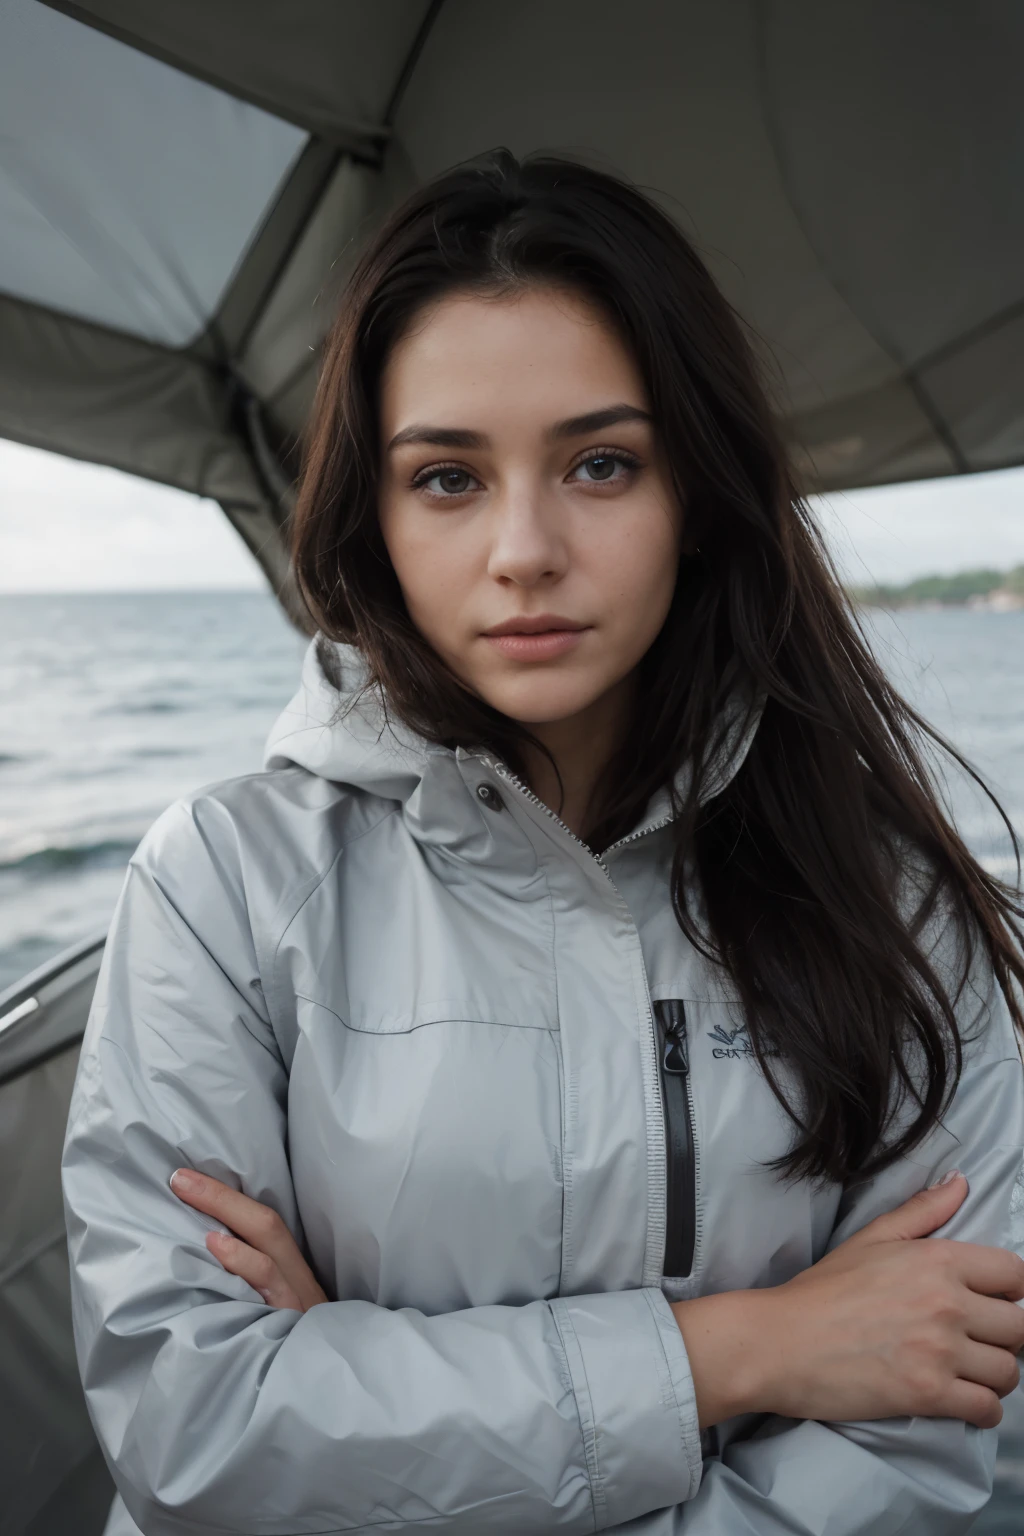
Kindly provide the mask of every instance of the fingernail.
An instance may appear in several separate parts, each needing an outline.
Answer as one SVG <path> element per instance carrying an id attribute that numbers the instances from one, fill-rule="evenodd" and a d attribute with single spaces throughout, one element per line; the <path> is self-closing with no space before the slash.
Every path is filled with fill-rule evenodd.
<path id="1" fill-rule="evenodd" d="M 172 1175 L 169 1182 L 172 1189 L 176 1192 L 196 1192 L 200 1186 L 199 1180 L 195 1173 L 186 1169 L 178 1169 Z"/>
<path id="2" fill-rule="evenodd" d="M 950 1169 L 942 1177 L 933 1184 L 930 1188 L 937 1188 L 942 1187 L 951 1183 L 957 1179 L 965 1179 L 964 1174 L 958 1169 Z"/>

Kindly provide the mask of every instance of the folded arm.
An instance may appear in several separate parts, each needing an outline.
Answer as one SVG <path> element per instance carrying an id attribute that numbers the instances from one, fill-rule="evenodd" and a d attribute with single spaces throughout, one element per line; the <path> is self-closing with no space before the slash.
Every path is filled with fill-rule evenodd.
<path id="1" fill-rule="evenodd" d="M 186 1536 L 193 1532 L 283 1533 L 424 1528 L 451 1532 L 601 1530 L 689 1498 L 700 1478 L 699 1439 L 684 1346 L 661 1291 L 645 1290 L 479 1307 L 437 1316 L 355 1300 L 326 1301 L 303 1311 L 276 1308 L 222 1264 L 205 1241 L 214 1224 L 175 1195 L 168 1181 L 177 1167 L 197 1168 L 275 1210 L 300 1248 L 302 1236 L 286 1153 L 287 1075 L 264 1006 L 240 882 L 230 869 L 231 844 L 213 808 L 173 808 L 153 830 L 133 864 L 112 930 L 82 1053 L 64 1159 L 76 1341 L 92 1418 L 128 1510 L 147 1536 Z"/>
<path id="2" fill-rule="evenodd" d="M 992 1492 L 999 1401 L 1017 1379 L 1012 1355 L 1024 1340 L 1020 1308 L 1009 1304 L 1023 1295 L 1021 1257 L 1009 1252 L 1011 1215 L 1024 1152 L 1024 1075 L 1008 1010 L 990 977 L 960 1086 L 944 1119 L 913 1155 L 847 1192 L 821 1271 L 842 1269 L 827 1330 L 820 1327 L 823 1295 L 814 1293 L 812 1269 L 753 1308 L 762 1329 L 748 1344 L 758 1362 L 742 1359 L 742 1322 L 733 1333 L 733 1382 L 710 1383 L 711 1420 L 736 1382 L 746 1406 L 769 1413 L 721 1428 L 722 1453 L 706 1461 L 701 1489 L 681 1514 L 680 1529 L 690 1536 L 905 1536 L 957 1536 L 968 1529 Z M 701 1397 L 705 1344 L 685 1317 L 686 1302 L 677 1306 Z M 887 1276 L 882 1252 L 861 1239 L 891 1238 L 903 1227 L 907 1249 Z M 969 1189 L 960 1181 L 913 1199 L 954 1167 L 963 1171 Z M 923 1235 L 945 1202 L 948 1216 L 931 1240 Z M 742 1295 L 705 1299 L 741 1310 Z M 868 1371 L 873 1350 L 890 1369 Z M 907 1291 L 893 1286 L 902 1264 Z M 870 1293 L 874 1315 L 861 1304 Z"/>

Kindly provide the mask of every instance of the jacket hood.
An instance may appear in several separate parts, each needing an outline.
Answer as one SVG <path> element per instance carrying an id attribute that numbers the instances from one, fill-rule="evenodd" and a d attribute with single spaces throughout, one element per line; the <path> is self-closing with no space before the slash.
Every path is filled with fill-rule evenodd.
<path id="1" fill-rule="evenodd" d="M 386 798 L 405 801 L 413 794 L 425 774 L 432 755 L 453 756 L 443 748 L 435 747 L 394 719 L 387 716 L 375 691 L 362 692 L 367 680 L 367 668 L 361 653 L 353 646 L 327 642 L 320 635 L 310 643 L 305 656 L 298 690 L 272 727 L 264 752 L 264 766 L 271 770 L 297 765 L 324 779 L 349 784 Z M 337 687 L 324 673 L 318 650 L 326 645 L 332 649 L 341 686 Z"/>
<path id="2" fill-rule="evenodd" d="M 298 691 L 272 727 L 264 752 L 264 767 L 275 770 L 296 765 L 327 780 L 349 784 L 388 799 L 408 802 L 423 783 L 431 766 L 481 754 L 435 746 L 386 713 L 375 690 L 363 693 L 368 671 L 362 654 L 353 646 L 328 642 L 318 635 L 306 652 Z M 705 801 L 722 792 L 741 767 L 755 735 L 765 702 L 736 690 L 723 710 L 714 756 L 703 796 Z M 665 819 L 671 805 L 667 787 L 653 798 L 641 826 Z M 320 653 L 324 645 L 330 646 L 341 687 L 337 687 L 324 673 Z M 685 793 L 691 770 L 687 765 L 677 779 L 677 791 Z"/>

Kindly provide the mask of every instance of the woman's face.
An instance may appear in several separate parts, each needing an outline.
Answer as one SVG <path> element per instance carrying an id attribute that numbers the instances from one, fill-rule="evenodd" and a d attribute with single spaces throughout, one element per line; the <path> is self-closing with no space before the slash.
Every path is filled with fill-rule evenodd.
<path id="1" fill-rule="evenodd" d="M 456 293 L 425 312 L 393 351 L 382 380 L 382 467 L 380 513 L 383 536 L 414 624 L 456 675 L 496 710 L 528 726 L 570 719 L 625 683 L 658 634 L 668 612 L 676 579 L 682 519 L 649 414 L 649 403 L 637 366 L 613 327 L 581 297 L 540 287 L 506 299 Z"/>

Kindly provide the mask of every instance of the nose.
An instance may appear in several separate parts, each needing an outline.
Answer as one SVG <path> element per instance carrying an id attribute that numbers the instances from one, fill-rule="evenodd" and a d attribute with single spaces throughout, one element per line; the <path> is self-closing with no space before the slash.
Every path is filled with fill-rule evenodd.
<path id="1" fill-rule="evenodd" d="M 563 530 L 559 524 L 558 511 L 536 487 L 520 486 L 510 489 L 493 508 L 493 534 L 488 563 L 488 574 L 495 580 L 525 587 L 558 581 L 565 573 L 568 565 L 568 552 Z"/>

